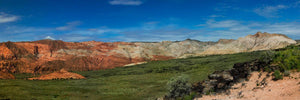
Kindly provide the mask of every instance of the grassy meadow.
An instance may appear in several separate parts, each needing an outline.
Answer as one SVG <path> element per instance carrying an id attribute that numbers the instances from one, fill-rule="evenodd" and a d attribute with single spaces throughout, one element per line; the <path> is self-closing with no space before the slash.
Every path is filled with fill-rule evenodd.
<path id="1" fill-rule="evenodd" d="M 182 59 L 176 59 L 164 61 L 152 61 L 145 64 L 138 65 L 126 67 L 123 67 L 105 70 L 94 71 L 74 72 L 80 74 L 86 77 L 88 79 L 78 80 L 56 80 L 40 81 L 36 80 L 32 81 L 23 79 L 33 76 L 30 74 L 15 74 L 17 80 L 0 80 L 0 99 L 11 99 L 42 100 L 46 99 L 47 100 L 60 100 L 62 99 L 67 100 L 71 99 L 72 100 L 92 99 L 101 100 L 139 100 L 143 99 L 148 100 L 152 100 L 158 97 L 164 96 L 167 92 L 166 88 L 166 84 L 170 78 L 184 74 L 190 78 L 188 82 L 194 83 L 206 79 L 207 75 L 217 70 L 224 70 L 231 69 L 235 63 L 250 61 L 251 60 L 257 59 L 264 53 L 261 51 L 259 52 L 254 52 L 233 54 L 221 55 L 216 55 L 201 57 L 194 57 Z"/>

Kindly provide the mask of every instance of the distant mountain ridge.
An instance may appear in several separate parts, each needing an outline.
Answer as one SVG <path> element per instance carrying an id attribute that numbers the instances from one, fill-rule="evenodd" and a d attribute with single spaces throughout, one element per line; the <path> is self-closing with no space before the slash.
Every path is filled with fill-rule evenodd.
<path id="1" fill-rule="evenodd" d="M 63 68 L 69 71 L 80 71 L 95 70 L 106 69 L 123 66 L 128 64 L 148 61 L 153 60 L 163 60 L 193 56 L 205 55 L 220 54 L 228 54 L 242 52 L 246 52 L 282 48 L 291 44 L 295 44 L 297 42 L 284 35 L 264 33 L 258 32 L 258 33 L 234 40 L 221 39 L 217 42 L 201 42 L 201 41 L 189 39 L 182 41 L 142 42 L 98 42 L 94 41 L 82 42 L 66 42 L 58 40 L 42 40 L 30 42 L 10 42 L 0 43 L 0 71 L 9 71 L 12 73 L 45 73 L 57 71 Z"/>

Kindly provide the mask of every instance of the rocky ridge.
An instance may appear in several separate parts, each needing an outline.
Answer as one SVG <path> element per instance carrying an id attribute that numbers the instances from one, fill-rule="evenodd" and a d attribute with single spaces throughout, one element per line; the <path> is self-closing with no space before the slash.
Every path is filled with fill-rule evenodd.
<path id="1" fill-rule="evenodd" d="M 58 40 L 44 40 L 29 42 L 10 42 L 0 43 L 0 70 L 5 70 L 11 73 L 45 73 L 58 71 L 63 68 L 69 71 L 82 71 L 106 69 L 117 67 L 121 67 L 125 65 L 154 60 L 165 60 L 193 56 L 217 54 L 226 54 L 242 52 L 247 52 L 259 50 L 265 50 L 281 48 L 297 42 L 283 35 L 257 32 L 255 35 L 251 35 L 235 40 L 221 40 L 217 42 L 203 42 L 189 39 L 182 41 L 142 42 L 98 42 L 94 41 L 82 42 L 65 42 Z"/>

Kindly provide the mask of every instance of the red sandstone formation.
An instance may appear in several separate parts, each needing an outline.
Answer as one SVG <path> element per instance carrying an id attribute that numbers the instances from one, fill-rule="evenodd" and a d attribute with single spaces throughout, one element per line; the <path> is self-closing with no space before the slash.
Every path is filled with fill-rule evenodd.
<path id="1" fill-rule="evenodd" d="M 69 72 L 63 69 L 59 70 L 61 71 L 50 73 L 52 74 L 43 75 L 39 77 L 35 78 L 29 78 L 29 80 L 47 80 L 62 79 L 85 79 L 85 77 L 81 75 L 74 73 Z"/>
<path id="2" fill-rule="evenodd" d="M 15 76 L 9 73 L 4 71 L 0 71 L 0 79 L 15 79 Z"/>
<path id="3" fill-rule="evenodd" d="M 124 65 L 153 60 L 165 60 L 198 55 L 217 54 L 223 54 L 262 50 L 272 49 L 286 46 L 297 42 L 283 35 L 264 33 L 257 32 L 257 34 L 244 37 L 237 40 L 220 40 L 219 43 L 215 42 L 204 42 L 188 39 L 188 40 L 172 42 L 173 41 L 153 42 L 103 42 L 90 41 L 86 42 L 65 42 L 58 40 L 42 40 L 30 42 L 10 42 L 0 43 L 0 71 L 4 70 L 10 73 L 45 73 L 58 71 L 63 68 L 69 71 L 82 71 L 106 69 L 125 66 Z"/>

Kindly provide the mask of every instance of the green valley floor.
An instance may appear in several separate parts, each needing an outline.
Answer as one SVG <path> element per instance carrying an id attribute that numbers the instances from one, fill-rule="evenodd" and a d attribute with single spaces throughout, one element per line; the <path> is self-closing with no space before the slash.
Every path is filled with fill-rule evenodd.
<path id="1" fill-rule="evenodd" d="M 217 70 L 224 70 L 231 69 L 235 63 L 245 62 L 252 60 L 257 59 L 263 54 L 263 50 L 258 52 L 241 53 L 235 54 L 219 55 L 215 55 L 199 57 L 194 57 L 182 59 L 176 59 L 164 61 L 151 61 L 147 63 L 139 65 L 111 69 L 95 71 L 74 72 L 83 75 L 88 79 L 76 80 L 50 80 L 46 81 L 32 80 L 25 80 L 26 78 L 34 76 L 30 74 L 15 74 L 17 80 L 0 80 L 0 99 L 29 99 L 33 100 L 50 99 L 69 99 L 74 100 L 78 99 L 80 100 L 84 99 L 113 100 L 121 99 L 124 100 L 130 100 L 153 99 L 164 96 L 167 92 L 166 88 L 166 84 L 170 78 L 184 74 L 190 77 L 189 82 L 194 83 L 206 79 L 208 75 Z"/>

